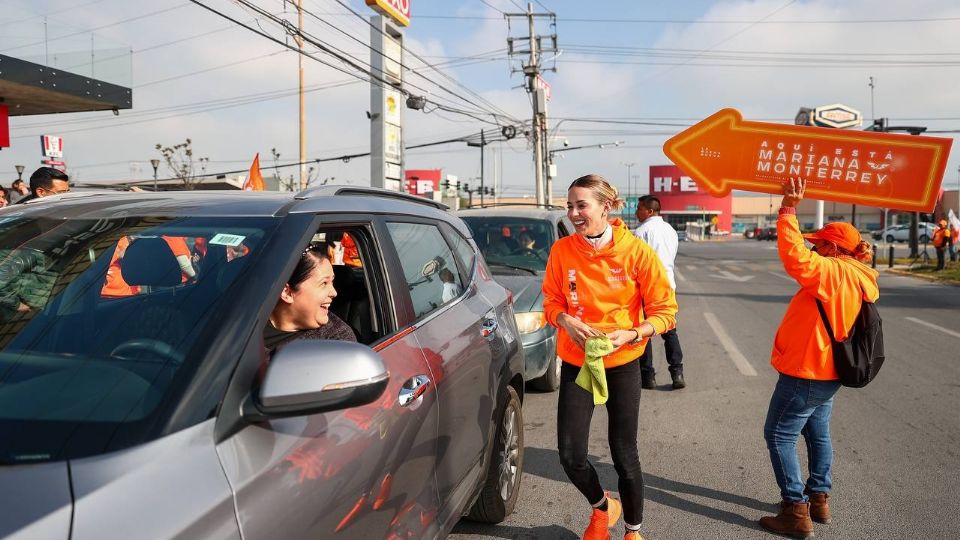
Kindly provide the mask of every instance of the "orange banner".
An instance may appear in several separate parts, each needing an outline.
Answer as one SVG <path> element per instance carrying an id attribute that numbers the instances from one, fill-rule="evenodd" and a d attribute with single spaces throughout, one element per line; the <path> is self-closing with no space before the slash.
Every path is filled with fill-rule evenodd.
<path id="1" fill-rule="evenodd" d="M 714 196 L 724 196 L 734 189 L 779 194 L 783 183 L 793 176 L 807 179 L 807 194 L 809 198 L 904 210 L 930 212 L 935 206 L 953 139 L 877 132 L 857 131 L 745 121 L 736 109 L 723 109 L 670 139 L 664 145 L 664 152 L 672 161 Z"/>

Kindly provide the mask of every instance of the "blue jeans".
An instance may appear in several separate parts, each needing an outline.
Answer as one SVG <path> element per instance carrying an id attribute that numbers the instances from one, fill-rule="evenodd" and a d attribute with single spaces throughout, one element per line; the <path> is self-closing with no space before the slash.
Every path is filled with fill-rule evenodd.
<path id="1" fill-rule="evenodd" d="M 806 502 L 805 487 L 811 492 L 830 492 L 832 487 L 832 444 L 829 428 L 834 396 L 841 385 L 839 381 L 823 381 L 802 379 L 781 374 L 772 396 L 764 428 L 764 434 L 776 480 L 781 491 L 782 500 L 790 502 Z M 808 453 L 809 476 L 805 485 L 802 480 L 799 460 L 796 449 L 797 438 L 801 433 L 804 437 Z"/>

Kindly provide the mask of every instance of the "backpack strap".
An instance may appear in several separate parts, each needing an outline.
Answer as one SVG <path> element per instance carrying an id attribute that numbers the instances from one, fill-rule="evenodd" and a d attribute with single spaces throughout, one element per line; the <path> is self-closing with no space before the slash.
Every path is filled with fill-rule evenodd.
<path id="1" fill-rule="evenodd" d="M 831 341 L 836 342 L 835 336 L 831 326 L 827 318 L 824 307 L 820 300 L 817 298 L 815 298 L 816 303 L 823 322 L 827 331 Z"/>

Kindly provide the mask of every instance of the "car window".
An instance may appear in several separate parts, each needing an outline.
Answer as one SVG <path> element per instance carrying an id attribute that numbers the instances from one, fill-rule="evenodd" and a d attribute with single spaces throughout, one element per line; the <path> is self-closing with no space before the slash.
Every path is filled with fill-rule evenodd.
<path id="1" fill-rule="evenodd" d="M 503 268 L 517 268 L 538 271 L 545 271 L 546 262 L 553 239 L 552 223 L 543 219 L 509 216 L 487 216 L 471 215 L 463 218 L 473 234 L 475 240 L 491 270 L 498 273 L 497 265 Z"/>
<path id="2" fill-rule="evenodd" d="M 465 287 L 455 262 L 454 255 L 437 226 L 428 224 L 392 222 L 388 222 L 387 226 L 397 250 L 411 297 L 414 310 L 417 318 L 421 318 L 460 296 Z"/>
<path id="3" fill-rule="evenodd" d="M 566 227 L 563 222 L 558 222 L 557 227 L 558 238 L 562 238 L 568 236 L 569 234 Z"/>
<path id="4" fill-rule="evenodd" d="M 149 218 L 128 217 L 113 219 L 77 219 L 21 218 L 0 224 L 0 462 L 40 461 L 103 449 L 127 439 L 129 432 L 151 424 L 157 405 L 188 382 L 181 372 L 195 370 L 198 356 L 190 354 L 209 327 L 222 323 L 217 317 L 230 298 L 228 293 L 276 222 L 268 218 Z M 248 255 L 229 259 L 227 248 L 242 250 Z"/>
<path id="5" fill-rule="evenodd" d="M 476 257 L 476 254 L 473 247 L 468 240 L 452 227 L 445 223 L 442 226 L 449 240 L 458 259 L 464 283 L 469 283 L 471 279 Z"/>

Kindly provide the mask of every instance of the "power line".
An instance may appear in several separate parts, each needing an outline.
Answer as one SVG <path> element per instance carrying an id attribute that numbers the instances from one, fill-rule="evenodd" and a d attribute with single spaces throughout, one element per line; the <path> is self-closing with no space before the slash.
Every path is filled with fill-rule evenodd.
<path id="1" fill-rule="evenodd" d="M 519 120 L 498 107 L 452 77 L 437 68 L 423 58 L 415 52 L 403 46 L 404 50 L 432 69 L 442 77 L 462 88 L 488 106 L 492 110 L 500 113 L 503 117 L 507 118 L 516 123 L 520 122 Z M 341 0 L 333 0 L 377 31 L 383 33 L 380 29 L 375 27 L 372 23 Z M 466 102 L 473 104 L 472 102 L 461 97 Z"/>
<path id="2" fill-rule="evenodd" d="M 558 21 L 565 23 L 609 24 L 648 24 L 655 25 L 672 24 L 705 25 L 751 24 L 774 25 L 787 25 L 810 24 L 816 25 L 839 24 L 904 24 L 954 22 L 960 21 L 960 17 L 895 18 L 877 19 L 832 19 L 768 20 L 759 22 L 750 20 L 732 19 L 711 20 L 707 19 L 683 19 L 599 18 L 565 17 L 558 17 Z M 500 20 L 496 17 L 478 15 L 454 15 L 418 14 L 417 19 L 482 20 Z"/>
<path id="3" fill-rule="evenodd" d="M 689 60 L 678 65 L 673 65 L 665 69 L 646 78 L 650 79 L 654 79 L 671 71 L 693 60 L 699 56 L 713 49 L 722 44 L 727 42 L 753 28 L 758 22 L 766 20 L 795 3 L 798 0 L 790 0 L 782 6 L 771 12 L 757 21 L 749 24 L 741 29 L 715 43 L 698 54 L 693 56 Z"/>
<path id="4" fill-rule="evenodd" d="M 473 106 L 478 107 L 482 113 L 496 115 L 488 110 L 484 110 L 483 107 L 475 103 L 409 67 L 402 62 L 400 62 L 401 69 L 404 69 L 420 77 L 424 80 L 436 86 L 442 90 L 456 97 Z M 376 50 L 367 43 L 361 40 L 335 25 L 319 17 L 309 10 L 304 9 L 304 12 L 324 24 L 343 34 L 349 38 L 363 45 L 369 50 L 386 58 L 384 53 Z M 407 85 L 422 91 L 426 93 L 426 90 L 418 86 L 412 84 L 408 81 Z M 427 66 L 436 69 L 433 65 L 428 63 L 423 58 L 418 58 Z M 373 69 L 369 62 L 364 62 L 372 69 Z M 404 50 L 410 51 L 404 47 Z"/>
<path id="5" fill-rule="evenodd" d="M 341 161 L 348 162 L 353 159 L 363 157 L 368 157 L 371 152 L 359 152 L 361 153 L 345 154 L 337 156 L 320 158 L 277 165 L 262 168 L 277 168 L 298 167 L 301 165 L 335 161 Z M 480 135 L 473 133 L 459 137 L 407 146 L 406 149 L 415 149 L 436 146 L 458 142 L 469 142 Z M 206 173 L 201 178 L 207 178 L 245 173 L 249 171 L 249 167 L 243 169 Z M 129 182 L 129 185 L 154 183 L 153 179 L 148 180 Z M 160 181 L 169 181 L 179 179 L 175 177 L 157 179 Z M 490 142 L 499 142 L 505 139 L 498 139 Z M 497 133 L 497 130 L 491 130 L 490 133 Z"/>

